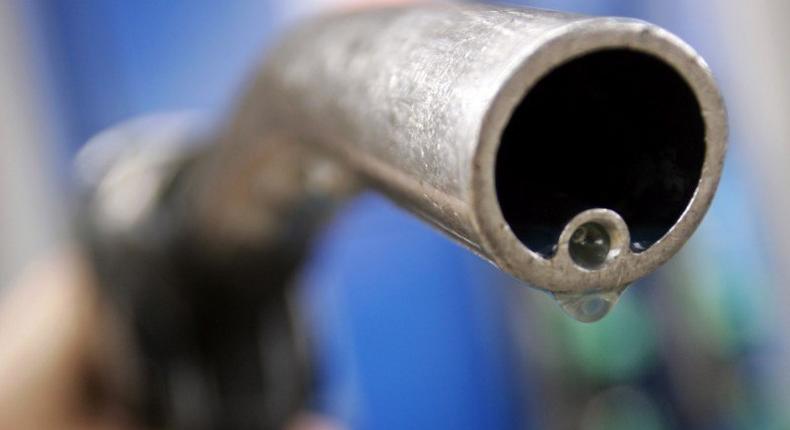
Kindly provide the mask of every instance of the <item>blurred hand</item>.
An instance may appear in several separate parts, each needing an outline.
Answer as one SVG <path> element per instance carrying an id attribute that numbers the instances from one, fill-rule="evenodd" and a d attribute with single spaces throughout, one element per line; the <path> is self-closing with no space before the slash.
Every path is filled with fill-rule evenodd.
<path id="1" fill-rule="evenodd" d="M 124 332 L 114 319 L 109 307 L 103 304 L 88 269 L 76 252 L 69 252 L 30 267 L 13 286 L 7 287 L 0 297 L 0 429 L 29 430 L 55 429 L 60 430 L 137 429 L 120 400 L 134 391 L 133 372 L 127 358 L 131 356 Z M 331 430 L 339 428 L 323 417 L 307 413 L 295 418 L 289 430 Z"/>
<path id="2" fill-rule="evenodd" d="M 0 298 L 0 429 L 121 429 L 132 428 L 119 405 L 112 403 L 107 397 L 111 386 L 124 378 L 114 368 L 120 361 L 111 359 L 111 343 L 118 343 L 118 338 L 103 336 L 109 327 L 106 311 L 98 299 L 92 280 L 81 259 L 72 252 L 33 266 L 14 285 L 5 287 Z"/>

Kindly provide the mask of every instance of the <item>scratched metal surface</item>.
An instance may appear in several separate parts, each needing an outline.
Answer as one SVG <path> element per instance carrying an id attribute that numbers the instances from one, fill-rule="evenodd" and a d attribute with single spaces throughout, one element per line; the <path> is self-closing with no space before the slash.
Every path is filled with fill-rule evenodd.
<path id="1" fill-rule="evenodd" d="M 312 148 L 308 153 L 324 152 L 339 162 L 342 170 L 359 173 L 362 179 L 500 268 L 533 286 L 555 292 L 575 292 L 619 288 L 656 269 L 683 245 L 704 215 L 718 183 L 725 149 L 726 121 L 721 97 L 706 64 L 690 47 L 668 32 L 636 19 L 596 18 L 530 9 L 492 6 L 439 4 L 358 11 L 319 18 L 296 27 L 271 53 L 223 134 L 224 144 L 259 144 L 276 140 L 291 145 L 298 141 Z M 501 135 L 513 111 L 534 83 L 556 66 L 587 53 L 610 48 L 636 49 L 656 56 L 674 67 L 696 94 L 706 126 L 706 156 L 700 183 L 687 209 L 670 232 L 645 252 L 632 253 L 626 237 L 606 266 L 592 271 L 576 266 L 568 255 L 567 237 L 583 220 L 600 222 L 628 235 L 628 228 L 615 212 L 602 210 L 580 214 L 566 225 L 555 256 L 549 260 L 529 250 L 512 232 L 499 207 L 494 181 L 495 158 Z M 231 162 L 220 173 L 234 170 Z"/>
<path id="2" fill-rule="evenodd" d="M 580 17 L 561 13 L 519 9 L 441 5 L 416 8 L 393 8 L 367 13 L 362 20 L 358 14 L 338 16 L 301 26 L 300 31 L 290 35 L 270 60 L 274 72 L 267 75 L 267 88 L 278 94 L 274 100 L 300 100 L 300 116 L 284 115 L 281 123 L 297 120 L 304 128 L 307 138 L 331 147 L 353 161 L 360 171 L 396 195 L 400 201 L 471 244 L 476 243 L 468 201 L 472 159 L 477 146 L 482 119 L 502 83 L 541 35 Z M 316 84 L 328 90 L 316 91 Z"/>

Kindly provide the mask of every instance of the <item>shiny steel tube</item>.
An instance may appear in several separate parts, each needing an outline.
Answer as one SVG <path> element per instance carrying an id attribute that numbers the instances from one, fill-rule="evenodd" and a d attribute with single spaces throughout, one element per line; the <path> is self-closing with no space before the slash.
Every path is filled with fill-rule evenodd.
<path id="1" fill-rule="evenodd" d="M 705 62 L 686 43 L 659 27 L 634 19 L 590 17 L 538 10 L 485 5 L 438 4 L 360 11 L 323 17 L 301 24 L 272 51 L 220 141 L 221 152 L 238 156 L 277 139 L 282 150 L 324 155 L 363 180 L 505 271 L 534 286 L 555 293 L 577 293 L 617 289 L 653 271 L 678 250 L 694 231 L 710 204 L 722 170 L 727 132 L 725 109 L 717 87 Z M 574 245 L 590 228 L 604 231 L 603 254 L 586 258 L 584 248 L 574 256 Z M 213 177 L 231 177 L 238 169 L 228 157 L 219 156 Z"/>

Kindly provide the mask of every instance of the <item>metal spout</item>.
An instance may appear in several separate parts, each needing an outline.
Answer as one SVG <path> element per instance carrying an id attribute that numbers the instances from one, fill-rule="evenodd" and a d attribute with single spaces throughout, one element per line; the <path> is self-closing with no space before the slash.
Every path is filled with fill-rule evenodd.
<path id="1" fill-rule="evenodd" d="M 588 17 L 554 12 L 493 6 L 443 4 L 380 9 L 324 17 L 302 24 L 274 49 L 221 138 L 222 154 L 245 153 L 263 145 L 300 145 L 307 154 L 321 154 L 361 181 L 375 188 L 503 270 L 536 287 L 553 292 L 581 292 L 625 285 L 653 271 L 680 248 L 696 228 L 711 202 L 721 172 L 726 142 L 726 115 L 717 87 L 704 61 L 683 41 L 654 25 L 632 19 Z M 569 254 L 567 241 L 582 214 L 622 242 L 594 270 L 575 263 Z M 224 167 L 214 170 L 230 177 L 233 157 L 216 157 Z"/>

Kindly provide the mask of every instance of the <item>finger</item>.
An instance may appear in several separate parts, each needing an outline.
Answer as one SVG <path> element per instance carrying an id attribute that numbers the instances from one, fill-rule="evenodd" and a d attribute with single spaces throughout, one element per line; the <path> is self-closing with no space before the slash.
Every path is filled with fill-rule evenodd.
<path id="1" fill-rule="evenodd" d="M 84 392 L 87 374 L 98 374 L 89 369 L 96 361 L 97 328 L 102 324 L 101 308 L 89 273 L 75 253 L 65 253 L 59 256 L 34 265 L 0 298 L 0 405 L 0 428 L 29 429 L 68 428 L 119 428 L 118 421 L 93 415 L 86 409 Z"/>

